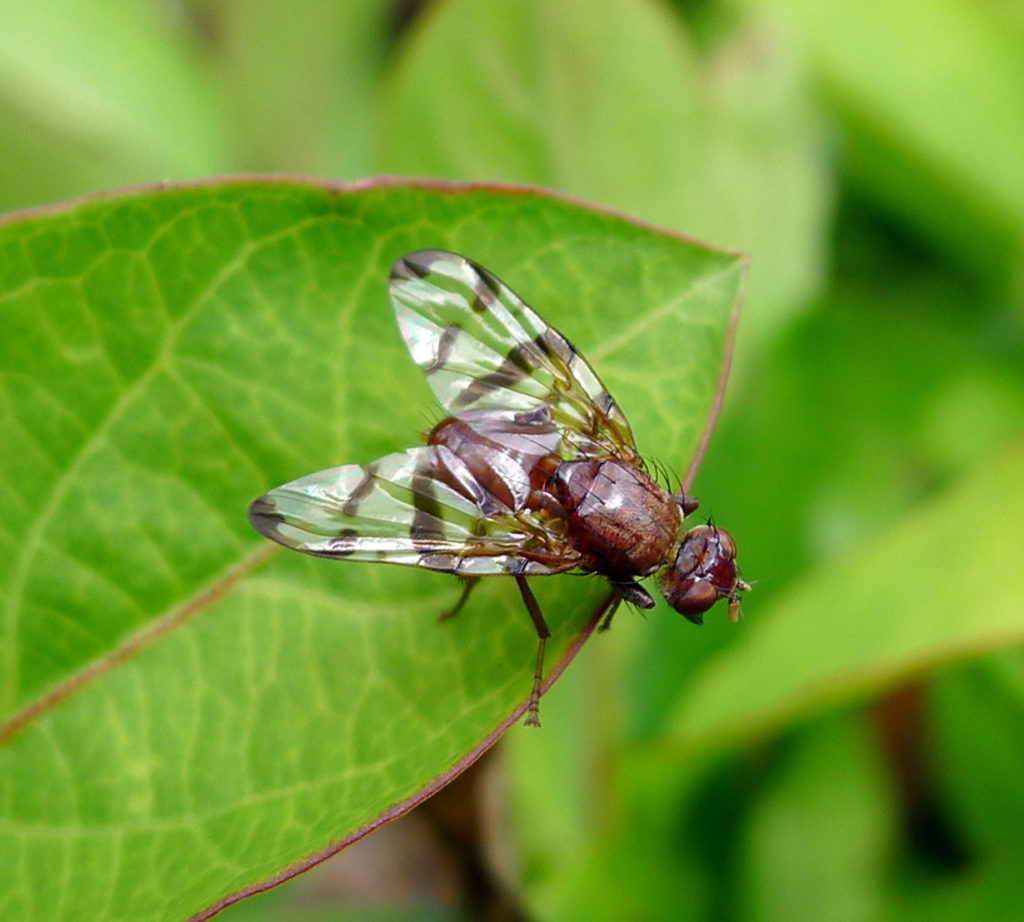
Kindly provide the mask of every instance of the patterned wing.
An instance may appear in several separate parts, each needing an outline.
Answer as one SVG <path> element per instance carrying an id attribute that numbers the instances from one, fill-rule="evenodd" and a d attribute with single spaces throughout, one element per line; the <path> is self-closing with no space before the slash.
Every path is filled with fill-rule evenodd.
<path id="1" fill-rule="evenodd" d="M 440 403 L 453 415 L 471 422 L 499 417 L 515 423 L 558 428 L 562 434 L 561 456 L 612 456 L 640 462 L 628 421 L 591 366 L 558 331 L 552 328 L 491 272 L 462 256 L 441 250 L 421 250 L 403 256 L 392 267 L 390 289 L 398 324 L 413 359 L 421 369 Z"/>
<path id="2" fill-rule="evenodd" d="M 249 519 L 259 533 L 287 547 L 316 556 L 394 563 L 469 576 L 498 575 L 548 575 L 574 568 L 579 554 L 546 529 L 534 512 L 513 513 L 478 483 L 464 463 L 446 446 L 425 446 L 383 457 L 367 466 L 347 465 L 315 473 L 272 490 L 255 500 L 249 508 Z"/>

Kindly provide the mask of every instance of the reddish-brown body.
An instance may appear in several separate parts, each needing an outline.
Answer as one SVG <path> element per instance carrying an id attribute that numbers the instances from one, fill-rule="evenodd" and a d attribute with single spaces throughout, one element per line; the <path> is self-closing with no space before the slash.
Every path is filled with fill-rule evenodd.
<path id="1" fill-rule="evenodd" d="M 549 483 L 550 490 L 566 513 L 570 540 L 583 556 L 582 567 L 620 580 L 647 575 L 666 563 L 677 540 L 682 518 L 679 505 L 672 495 L 660 487 L 639 467 L 615 461 L 582 460 L 561 463 Z"/>
<path id="2" fill-rule="evenodd" d="M 485 433 L 456 418 L 448 418 L 437 425 L 428 435 L 428 445 L 445 445 L 465 464 L 478 484 L 506 508 L 514 512 L 526 509 L 541 509 L 550 505 L 550 498 L 544 495 L 548 480 L 561 462 L 550 450 L 557 442 L 557 432 L 537 432 L 510 424 L 504 428 L 493 427 Z M 440 479 L 470 499 L 474 499 L 449 471 L 438 471 Z"/>
<path id="3" fill-rule="evenodd" d="M 642 607 L 652 607 L 654 599 L 633 581 L 666 566 L 660 581 L 663 594 L 674 609 L 697 623 L 718 599 L 729 599 L 731 617 L 738 618 L 738 593 L 750 587 L 739 578 L 735 544 L 730 534 L 707 523 L 680 534 L 684 517 L 696 509 L 696 501 L 664 491 L 640 466 L 624 460 L 588 458 L 564 462 L 552 449 L 557 445 L 557 431 L 534 425 L 492 420 L 479 428 L 450 417 L 436 426 L 428 436 L 428 444 L 448 446 L 492 499 L 513 512 L 532 511 L 547 515 L 545 527 L 553 540 L 562 539 L 566 546 L 523 550 L 523 557 L 578 568 L 607 576 L 621 596 Z M 481 497 L 472 495 L 451 471 L 435 470 L 435 476 L 477 503 Z"/>
<path id="4" fill-rule="evenodd" d="M 512 424 L 500 430 L 479 431 L 461 420 L 450 418 L 437 425 L 428 436 L 428 444 L 448 446 L 470 470 L 478 483 L 514 513 L 522 510 L 545 511 L 553 519 L 548 526 L 555 534 L 562 534 L 578 555 L 574 565 L 621 582 L 650 574 L 670 560 L 683 520 L 678 500 L 655 483 L 640 467 L 615 460 L 564 461 L 549 450 L 544 431 Z M 437 471 L 439 478 L 472 499 L 449 471 Z"/>

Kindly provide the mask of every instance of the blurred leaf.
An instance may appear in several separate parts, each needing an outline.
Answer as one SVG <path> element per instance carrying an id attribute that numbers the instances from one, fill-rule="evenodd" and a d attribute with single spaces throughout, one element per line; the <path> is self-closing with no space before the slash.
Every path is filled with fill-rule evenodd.
<path id="1" fill-rule="evenodd" d="M 855 720 L 828 721 L 799 735 L 784 752 L 774 777 L 751 810 L 738 889 L 743 910 L 737 916 L 755 922 L 814 920 L 828 919 L 832 922 L 857 922 L 877 919 L 886 899 L 885 870 L 896 841 L 894 794 L 887 785 L 885 771 L 866 726 Z"/>
<path id="2" fill-rule="evenodd" d="M 748 646 L 731 648 L 702 669 L 678 704 L 672 737 L 675 746 L 718 746 L 738 737 L 761 734 L 819 708 L 881 690 L 927 668 L 1019 642 L 1024 634 L 1024 570 L 1019 565 L 1019 550 L 1024 544 L 1024 447 L 1016 444 L 981 464 L 950 491 L 906 517 L 856 551 L 800 581 L 759 612 Z M 985 523 L 982 533 L 964 526 L 971 522 Z"/>
<path id="3" fill-rule="evenodd" d="M 664 885 L 647 891 L 647 905 L 682 885 L 679 873 L 663 877 L 652 849 L 635 850 L 645 867 L 644 875 L 629 860 L 631 841 L 629 830 L 608 842 L 609 831 L 617 829 L 621 804 L 614 773 L 616 740 L 620 738 L 622 717 L 621 678 L 616 669 L 633 642 L 630 628 L 643 621 L 628 610 L 619 613 L 611 630 L 598 634 L 544 699 L 544 733 L 507 735 L 500 751 L 507 771 L 509 821 L 516 846 L 516 863 L 503 868 L 505 877 L 521 887 L 531 918 L 565 921 L 631 918 L 625 904 L 636 907 L 638 888 L 646 888 L 648 874 Z M 645 825 L 643 832 L 651 843 L 651 828 Z M 607 875 L 610 866 L 618 869 L 610 879 Z M 629 887 L 620 886 L 628 874 Z"/>
<path id="4" fill-rule="evenodd" d="M 950 805 L 956 826 L 966 838 L 971 848 L 985 856 L 1008 850 L 1024 854 L 1024 790 L 1019 773 L 1024 760 L 1024 738 L 1020 732 L 1024 722 L 1024 658 L 1019 649 L 940 676 L 932 685 L 930 714 L 944 799 Z"/>
<path id="5" fill-rule="evenodd" d="M 966 919 L 983 919 L 987 922 L 1017 922 L 1020 917 L 1020 872 L 1024 855 L 1018 852 L 1008 851 L 995 860 L 980 864 L 950 879 L 938 881 L 928 881 L 926 885 L 911 889 L 893 910 L 881 918 L 901 922 L 961 922 Z"/>
<path id="6" fill-rule="evenodd" d="M 748 619 L 737 629 L 720 618 L 710 618 L 699 631 L 680 630 L 677 617 L 652 615 L 644 624 L 625 692 L 630 711 L 627 723 L 631 735 L 654 736 L 694 675 L 694 666 L 728 645 L 744 650 L 759 646 L 762 617 L 792 580 L 861 546 L 1024 431 L 1024 360 L 1013 338 L 1003 337 L 993 350 L 994 333 L 978 327 L 969 292 L 958 291 L 947 275 L 937 273 L 920 285 L 895 272 L 881 293 L 847 282 L 746 369 L 747 381 L 731 379 L 721 420 L 693 489 L 705 513 L 730 530 L 738 542 L 743 571 L 757 586 L 745 605 Z M 836 601 L 830 591 L 825 617 L 831 617 Z"/>
<path id="7" fill-rule="evenodd" d="M 369 906 L 332 897 L 332 893 L 305 895 L 305 899 L 287 899 L 294 894 L 294 885 L 277 891 L 259 895 L 231 906 L 216 916 L 219 922 L 471 922 L 464 914 L 434 906 L 373 905 Z M 287 897 L 278 900 L 279 895 Z"/>
<path id="8" fill-rule="evenodd" d="M 624 919 L 639 919 L 649 922 L 685 922 L 706 918 L 707 903 L 702 880 L 693 864 L 667 847 L 663 840 L 650 838 L 640 826 L 625 830 L 620 838 L 591 840 L 586 851 L 568 857 L 554 879 L 557 884 L 538 918 L 561 922 L 617 922 Z"/>
<path id="9" fill-rule="evenodd" d="M 320 0 L 297 7 L 291 0 L 265 0 L 259 4 L 241 1 L 216 6 L 221 18 L 219 29 L 225 33 L 224 75 L 233 92 L 232 133 L 238 148 L 238 161 L 248 169 L 324 174 L 333 178 L 356 178 L 374 171 L 373 149 L 374 127 L 378 115 L 376 97 L 383 70 L 386 19 L 392 5 L 374 0 Z"/>
<path id="10" fill-rule="evenodd" d="M 0 642 L 0 805 L 0 908 L 8 917 L 180 918 L 276 875 L 294 873 L 429 793 L 487 746 L 526 698 L 537 639 L 509 581 L 486 581 L 459 619 L 438 627 L 435 616 L 458 592 L 451 580 L 405 568 L 341 565 L 273 551 L 247 526 L 246 503 L 269 486 L 344 461 L 365 461 L 412 444 L 436 407 L 401 343 L 386 296 L 387 270 L 397 255 L 424 246 L 452 247 L 485 262 L 576 341 L 620 399 L 641 439 L 685 459 L 696 451 L 713 401 L 746 260 L 528 190 L 386 184 L 336 188 L 269 180 L 141 191 L 18 217 L 0 225 L 0 303 L 7 335 L 0 341 L 0 484 L 4 614 Z M 548 675 L 567 658 L 604 591 L 597 580 L 539 580 L 536 591 L 553 629 Z"/>
<path id="11" fill-rule="evenodd" d="M 185 31 L 159 19 L 157 5 L 119 3 L 114 0 L 40 0 L 31 4 L 0 0 L 0 163 L 0 209 L 5 210 L 83 193 L 86 189 L 147 181 L 186 178 L 227 169 L 223 101 L 217 96 L 211 76 Z"/>
<path id="12" fill-rule="evenodd" d="M 453 0 L 434 7 L 409 42 L 394 78 L 382 167 L 389 172 L 521 182 L 557 188 L 726 245 L 758 253 L 750 283 L 751 299 L 742 340 L 755 342 L 794 313 L 822 281 L 829 197 L 820 134 L 789 50 L 752 24 L 708 62 L 701 59 L 667 8 L 645 0 L 529 0 L 509 6 L 482 0 Z"/>
<path id="13" fill-rule="evenodd" d="M 978 327 L 969 293 L 949 294 L 950 282 L 939 274 L 932 285 L 947 287 L 946 295 L 907 284 L 904 276 L 875 280 L 885 294 L 844 285 L 749 369 L 746 382 L 731 381 L 724 414 L 694 492 L 714 503 L 707 508 L 742 541 L 744 572 L 760 581 L 757 599 L 773 593 L 808 567 L 833 559 L 897 520 L 923 499 L 962 476 L 1024 429 L 1024 355 L 1016 338 Z"/>
<path id="14" fill-rule="evenodd" d="M 857 4 L 805 0 L 765 3 L 755 0 L 748 4 L 787 21 L 796 39 L 804 46 L 844 123 L 847 161 L 855 179 L 908 218 L 924 236 L 939 241 L 999 281 L 1019 284 L 1024 274 L 1024 98 L 1024 32 L 1010 27 L 994 4 L 959 0 L 869 0 Z"/>

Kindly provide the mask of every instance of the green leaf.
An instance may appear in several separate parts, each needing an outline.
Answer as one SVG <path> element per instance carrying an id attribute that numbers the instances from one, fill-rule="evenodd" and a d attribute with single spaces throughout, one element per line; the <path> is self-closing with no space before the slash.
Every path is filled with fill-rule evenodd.
<path id="1" fill-rule="evenodd" d="M 393 13 L 390 5 L 374 0 L 349 0 L 298 7 L 290 0 L 265 0 L 259 3 L 236 2 L 217 5 L 211 12 L 219 16 L 224 52 L 221 72 L 233 94 L 229 117 L 239 162 L 250 170 L 271 170 L 355 178 L 373 172 L 373 127 L 379 115 L 377 100 L 385 50 L 385 27 Z"/>
<path id="2" fill-rule="evenodd" d="M 1020 769 L 1024 761 L 1024 743 L 1020 731 L 1024 714 L 1024 656 L 1018 648 L 951 672 L 932 683 L 929 727 L 933 728 L 936 769 L 944 799 L 956 820 L 956 825 L 973 854 L 1024 853 L 1024 795 L 1020 783 Z"/>
<path id="3" fill-rule="evenodd" d="M 895 911 L 884 918 L 909 922 L 959 922 L 964 919 L 984 919 L 988 922 L 1016 922 L 1020 917 L 1019 898 L 1020 867 L 1024 856 L 1018 851 L 1009 850 L 985 862 L 974 862 L 967 868 L 940 880 L 928 879 L 902 896 Z"/>
<path id="4" fill-rule="evenodd" d="M 641 446 L 685 465 L 698 449 L 716 393 L 746 260 L 579 205 L 524 189 L 381 183 L 344 188 L 266 180 L 138 191 L 17 217 L 0 225 L 0 431 L 0 551 L 4 560 L 0 631 L 0 910 L 13 919 L 177 919 L 296 873 L 423 798 L 477 756 L 522 711 L 532 672 L 537 637 L 508 580 L 486 580 L 458 618 L 439 626 L 435 617 L 458 593 L 454 582 L 426 572 L 316 560 L 275 550 L 249 528 L 244 511 L 252 497 L 290 478 L 346 461 L 363 462 L 415 443 L 438 409 L 402 345 L 386 295 L 387 268 L 403 252 L 426 246 L 455 248 L 492 268 L 589 356 L 632 419 Z M 577 648 L 604 590 L 598 581 L 567 578 L 534 581 L 553 632 L 547 670 L 553 677 Z"/>
<path id="5" fill-rule="evenodd" d="M 907 217 L 921 233 L 971 261 L 993 279 L 1018 283 L 1024 259 L 1024 156 L 1024 32 L 1008 8 L 965 0 L 874 0 L 853 4 L 835 0 L 786 0 L 782 3 L 749 0 L 748 4 L 788 23 L 793 37 L 802 45 L 844 126 L 847 162 L 856 181 Z"/>
<path id="6" fill-rule="evenodd" d="M 0 210 L 24 207 L 102 187 L 171 178 L 182 179 L 227 168 L 226 104 L 213 77 L 216 72 L 197 52 L 186 29 L 173 30 L 160 14 L 168 12 L 150 4 L 126 4 L 100 0 L 40 0 L 27 6 L 14 0 L 0 0 L 0 142 Z"/>
<path id="7" fill-rule="evenodd" d="M 1019 565 L 1019 550 L 1024 544 L 1024 448 L 1017 442 L 973 470 L 955 489 L 927 504 L 831 566 L 817 570 L 757 613 L 749 646 L 730 649 L 702 669 L 678 703 L 672 734 L 673 745 L 717 746 L 737 738 L 760 735 L 812 711 L 885 689 L 924 670 L 1020 642 L 1024 632 L 1021 600 L 1024 596 L 1024 570 Z M 982 533 L 964 524 L 984 522 Z"/>
<path id="8" fill-rule="evenodd" d="M 775 920 L 877 920 L 886 899 L 886 870 L 897 840 L 897 802 L 866 720 L 859 718 L 823 722 L 798 737 L 782 754 L 769 782 L 749 812 L 737 891 L 741 917 L 756 922 Z"/>
<path id="9" fill-rule="evenodd" d="M 410 39 L 393 77 L 382 165 L 387 172 L 532 183 L 557 188 L 759 255 L 752 269 L 751 297 L 759 303 L 747 313 L 743 342 L 779 325 L 808 298 L 823 277 L 829 192 L 819 130 L 788 50 L 750 23 L 712 58 L 704 60 L 669 9 L 648 0 L 526 0 L 511 5 L 481 0 L 453 0 L 437 6 Z"/>

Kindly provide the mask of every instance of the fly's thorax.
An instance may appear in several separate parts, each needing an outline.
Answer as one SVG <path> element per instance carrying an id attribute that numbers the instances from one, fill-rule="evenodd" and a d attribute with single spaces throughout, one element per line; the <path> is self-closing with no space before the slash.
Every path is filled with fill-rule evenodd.
<path id="1" fill-rule="evenodd" d="M 736 560 L 736 545 L 731 535 L 723 529 L 707 524 L 690 529 L 683 535 L 674 563 L 666 569 L 661 579 L 661 587 L 666 599 L 674 609 L 696 623 L 702 623 L 704 613 L 722 598 L 730 601 L 730 615 L 738 611 L 738 595 L 750 587 L 741 580 Z"/>
<path id="2" fill-rule="evenodd" d="M 680 508 L 676 500 L 649 477 L 640 467 L 619 461 L 590 459 L 562 463 L 551 479 L 549 489 L 565 511 L 570 540 L 583 556 L 588 569 L 611 576 L 641 576 L 651 573 L 667 561 L 675 544 L 681 522 Z"/>

